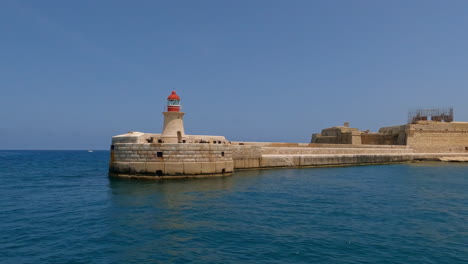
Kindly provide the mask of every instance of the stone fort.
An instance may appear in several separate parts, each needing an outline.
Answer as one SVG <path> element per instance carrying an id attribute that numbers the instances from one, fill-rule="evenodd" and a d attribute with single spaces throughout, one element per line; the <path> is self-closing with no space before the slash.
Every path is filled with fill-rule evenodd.
<path id="1" fill-rule="evenodd" d="M 420 109 L 415 112 L 409 113 L 408 123 L 404 125 L 380 128 L 377 133 L 372 133 L 368 131 L 361 131 L 356 128 L 350 128 L 348 122 L 345 122 L 343 126 L 339 126 L 323 129 L 321 133 L 313 134 L 311 143 L 334 144 L 369 145 L 404 145 L 418 153 L 463 153 L 468 152 L 468 122 L 453 122 L 453 108 L 447 110 L 439 109 Z"/>
<path id="2" fill-rule="evenodd" d="M 130 132 L 112 138 L 109 176 L 154 179 L 206 176 L 219 176 L 228 175 L 237 169 L 248 169 L 292 167 L 337 166 L 377 164 L 421 160 L 468 161 L 468 122 L 453 122 L 453 109 L 442 112 L 438 111 L 422 110 L 410 115 L 409 122 L 404 125 L 382 128 L 376 133 L 351 128 L 347 122 L 343 125 L 324 129 L 319 133 L 312 135 L 311 143 L 240 142 L 228 141 L 224 136 L 194 135 L 185 134 L 183 119 L 184 114 L 181 110 L 181 98 L 173 91 L 167 99 L 163 130 L 161 134 Z"/>

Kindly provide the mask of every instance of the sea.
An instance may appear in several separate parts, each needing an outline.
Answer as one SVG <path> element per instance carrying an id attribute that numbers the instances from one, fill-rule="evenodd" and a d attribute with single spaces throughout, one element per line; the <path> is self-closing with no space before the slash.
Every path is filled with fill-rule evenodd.
<path id="1" fill-rule="evenodd" d="M 386 165 L 322 168 L 243 170 L 226 177 L 163 180 L 155 181 L 112 179 L 108 177 L 109 151 L 0 151 L 0 263 L 250 263 L 468 263 L 468 163 L 407 163 Z"/>

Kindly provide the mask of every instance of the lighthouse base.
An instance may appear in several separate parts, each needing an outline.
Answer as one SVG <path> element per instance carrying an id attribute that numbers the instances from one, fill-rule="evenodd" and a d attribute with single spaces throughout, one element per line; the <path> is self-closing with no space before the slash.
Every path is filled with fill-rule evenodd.
<path id="1" fill-rule="evenodd" d="M 111 159 L 109 173 L 110 176 L 123 177 L 143 176 L 148 177 L 166 177 L 179 176 L 183 177 L 212 176 L 218 176 L 229 175 L 233 170 L 232 150 L 226 145 L 221 144 L 217 145 L 211 144 L 169 144 L 163 143 L 159 144 L 145 143 L 116 143 L 111 151 Z"/>

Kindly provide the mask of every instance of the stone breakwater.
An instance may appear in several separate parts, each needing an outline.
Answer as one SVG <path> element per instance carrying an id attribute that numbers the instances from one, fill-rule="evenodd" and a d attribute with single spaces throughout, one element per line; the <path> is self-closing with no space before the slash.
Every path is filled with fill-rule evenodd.
<path id="1" fill-rule="evenodd" d="M 159 141 L 159 134 L 148 134 L 135 132 L 114 137 L 111 151 L 110 168 L 109 172 L 110 176 L 130 177 L 142 177 L 151 179 L 178 177 L 215 176 L 228 175 L 237 169 L 250 169 L 296 167 L 333 166 L 342 166 L 380 164 L 425 160 L 438 161 L 463 161 L 468 159 L 468 153 L 418 153 L 408 146 L 394 145 L 371 145 L 284 143 L 258 142 L 229 142 L 224 137 L 214 136 L 194 136 L 186 135 L 186 143 L 153 143 Z"/>
<path id="2" fill-rule="evenodd" d="M 286 144 L 282 145 L 275 143 L 271 143 L 276 146 L 272 147 L 268 144 L 254 145 L 232 145 L 233 153 L 234 169 L 289 167 L 324 166 L 348 165 L 389 163 L 394 162 L 402 162 L 412 160 L 412 150 L 405 148 L 371 148 L 373 147 L 363 148 L 362 146 L 355 148 L 344 145 L 328 148 L 303 146 L 305 147 L 290 147 Z"/>
<path id="3" fill-rule="evenodd" d="M 193 175 L 221 175 L 231 173 L 233 169 L 232 149 L 226 145 L 204 144 L 176 144 L 166 144 L 125 143 L 121 144 L 114 144 L 111 153 L 111 157 L 110 172 L 111 176 L 126 175 L 155 176 L 170 176 Z"/>
<path id="4" fill-rule="evenodd" d="M 233 142 L 203 141 L 209 143 L 141 143 L 147 141 L 143 136 L 140 141 L 134 138 L 130 140 L 117 139 L 111 147 L 110 176 L 133 177 L 142 177 L 156 179 L 170 177 L 185 177 L 229 175 L 236 169 L 249 169 L 293 167 L 333 166 L 376 164 L 411 161 L 416 158 L 423 159 L 433 159 L 439 156 L 428 154 L 415 154 L 412 149 L 401 146 L 392 146 L 384 147 L 367 146 L 333 145 L 327 148 L 320 145 L 309 144 L 273 143 L 247 143 Z"/>

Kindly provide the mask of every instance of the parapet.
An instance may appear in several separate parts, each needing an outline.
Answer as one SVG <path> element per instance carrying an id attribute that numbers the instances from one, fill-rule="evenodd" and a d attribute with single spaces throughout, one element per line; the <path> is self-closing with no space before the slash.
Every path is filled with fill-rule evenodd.
<path id="1" fill-rule="evenodd" d="M 124 134 L 112 137 L 112 144 L 123 143 L 166 143 L 160 134 L 146 133 L 131 131 Z M 185 139 L 180 143 L 197 143 L 218 144 L 229 144 L 230 142 L 223 136 L 196 135 L 186 135 Z"/>

